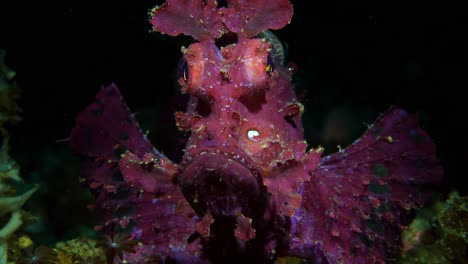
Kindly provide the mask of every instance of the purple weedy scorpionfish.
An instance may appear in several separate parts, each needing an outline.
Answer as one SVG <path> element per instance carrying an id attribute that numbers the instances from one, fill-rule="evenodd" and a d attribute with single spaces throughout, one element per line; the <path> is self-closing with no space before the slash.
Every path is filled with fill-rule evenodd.
<path id="1" fill-rule="evenodd" d="M 174 113 L 178 128 L 190 134 L 180 164 L 174 163 L 154 148 L 140 129 L 115 84 L 103 87 L 96 96 L 95 101 L 79 114 L 71 134 L 71 147 L 82 159 L 82 172 L 95 197 L 94 207 L 102 214 L 103 222 L 98 228 L 111 235 L 122 231 L 139 243 L 132 252 L 124 252 L 111 263 L 158 263 L 165 262 L 188 263 L 272 263 L 279 258 L 287 256 L 297 257 L 312 263 L 389 263 L 400 250 L 399 236 L 403 219 L 410 209 L 419 206 L 429 198 L 429 192 L 423 185 L 439 181 L 444 173 L 435 155 L 435 146 L 427 134 L 418 127 L 417 117 L 393 106 L 380 116 L 359 139 L 342 151 L 321 158 L 323 147 L 309 148 L 304 139 L 301 117 L 304 108 L 296 97 L 291 81 L 292 72 L 284 66 L 280 43 L 269 30 L 283 28 L 291 19 L 294 6 L 287 0 L 228 0 L 220 4 L 214 0 L 170 0 L 151 10 L 151 20 L 154 30 L 173 36 L 183 34 L 191 36 L 197 41 L 183 50 L 179 81 L 183 93 L 190 95 L 186 111 Z"/>

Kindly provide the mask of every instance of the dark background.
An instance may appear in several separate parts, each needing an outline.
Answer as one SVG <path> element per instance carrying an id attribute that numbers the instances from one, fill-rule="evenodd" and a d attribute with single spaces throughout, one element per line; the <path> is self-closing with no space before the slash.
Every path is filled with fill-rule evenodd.
<path id="1" fill-rule="evenodd" d="M 16 81 L 21 89 L 22 123 L 11 128 L 12 154 L 21 166 L 25 184 L 41 183 L 41 190 L 27 206 L 32 212 L 41 216 L 39 223 L 29 231 L 44 243 L 86 234 L 95 220 L 85 207 L 90 200 L 78 183 L 79 173 L 77 161 L 68 149 L 66 141 L 78 112 L 90 103 L 101 85 L 115 82 L 120 88 L 128 105 L 150 132 L 150 137 L 155 146 L 176 161 L 183 143 L 182 135 L 176 131 L 172 117 L 174 110 L 183 108 L 183 100 L 177 97 L 176 69 L 181 55 L 180 46 L 189 45 L 191 40 L 185 36 L 171 37 L 150 31 L 147 12 L 162 1 L 101 1 L 90 4 L 82 1 L 36 2 L 4 1 L 0 4 L 0 47 L 7 51 L 6 64 L 17 72 Z M 467 100 L 461 93 L 467 88 L 467 29 L 464 19 L 464 10 L 457 2 L 443 1 L 324 1 L 293 0 L 295 11 L 291 24 L 275 32 L 287 46 L 287 61 L 293 62 L 298 69 L 294 79 L 298 93 L 304 98 L 305 112 L 303 118 L 307 140 L 311 146 L 324 145 L 327 152 L 333 152 L 338 144 L 344 147 L 358 137 L 374 119 L 393 104 L 412 112 L 420 113 L 422 125 L 438 145 L 438 154 L 445 169 L 446 177 L 440 188 L 442 194 L 454 189 L 466 192 L 463 178 L 467 178 L 466 167 L 468 160 L 468 134 L 465 128 Z"/>

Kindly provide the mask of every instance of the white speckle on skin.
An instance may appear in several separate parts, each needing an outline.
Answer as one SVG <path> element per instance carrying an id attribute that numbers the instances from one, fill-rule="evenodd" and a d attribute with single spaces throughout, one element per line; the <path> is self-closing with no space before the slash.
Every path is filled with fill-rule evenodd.
<path id="1" fill-rule="evenodd" d="M 252 141 L 257 141 L 259 136 L 260 136 L 260 135 L 259 131 L 258 131 L 254 129 L 249 129 L 247 133 L 247 137 Z"/>

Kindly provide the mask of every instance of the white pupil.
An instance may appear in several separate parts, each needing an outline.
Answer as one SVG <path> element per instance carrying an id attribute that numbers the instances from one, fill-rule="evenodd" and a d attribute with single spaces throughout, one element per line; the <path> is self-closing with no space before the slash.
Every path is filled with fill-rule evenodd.
<path id="1" fill-rule="evenodd" d="M 249 130 L 247 133 L 248 138 L 253 141 L 256 141 L 260 134 L 259 133 L 257 130 Z"/>

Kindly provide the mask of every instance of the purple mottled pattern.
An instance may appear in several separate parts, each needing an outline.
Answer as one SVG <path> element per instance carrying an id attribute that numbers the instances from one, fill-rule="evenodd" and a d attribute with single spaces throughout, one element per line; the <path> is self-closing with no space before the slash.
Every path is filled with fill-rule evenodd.
<path id="1" fill-rule="evenodd" d="M 342 151 L 323 158 L 317 168 L 310 172 L 311 178 L 303 187 L 303 203 L 293 217 L 294 226 L 291 230 L 291 253 L 311 260 L 309 250 L 319 247 L 324 253 L 325 258 L 330 264 L 341 260 L 345 263 L 373 263 L 387 261 L 392 252 L 398 254 L 400 245 L 399 236 L 400 230 L 399 225 L 411 209 L 420 206 L 428 197 L 429 193 L 420 189 L 420 184 L 439 181 L 443 173 L 435 154 L 435 145 L 426 133 L 418 127 L 417 117 L 393 106 L 379 117 L 361 138 Z"/>
<path id="2" fill-rule="evenodd" d="M 150 21 L 156 31 L 174 36 L 185 33 L 197 41 L 182 50 L 179 84 L 182 92 L 190 97 L 185 111 L 174 113 L 177 127 L 189 136 L 181 162 L 177 164 L 153 148 L 123 100 L 115 84 L 102 87 L 93 102 L 79 114 L 71 134 L 71 148 L 81 158 L 84 183 L 94 193 L 95 201 L 91 208 L 101 215 L 102 222 L 95 228 L 109 235 L 125 233 L 138 242 L 135 247 L 136 253 L 124 252 L 122 258 L 116 257 L 113 263 L 271 263 L 288 256 L 301 258 L 311 263 L 390 263 L 400 252 L 399 234 L 411 218 L 411 212 L 429 200 L 431 192 L 429 185 L 440 181 L 443 174 L 432 139 L 418 125 L 417 115 L 408 113 L 394 106 L 379 116 L 363 135 L 348 147 L 334 154 L 322 158 L 323 148 L 307 146 L 301 119 L 304 108 L 296 96 L 291 81 L 293 72 L 283 65 L 279 40 L 265 30 L 282 28 L 291 20 L 293 7 L 288 0 L 235 0 L 218 2 L 213 0 L 169 0 L 163 4 L 152 9 Z"/>
<path id="3" fill-rule="evenodd" d="M 116 86 L 113 84 L 102 88 L 96 97 L 95 101 L 79 114 L 76 125 L 72 132 L 71 139 L 71 148 L 82 157 L 82 173 L 96 198 L 95 209 L 105 220 L 102 226 L 96 227 L 111 234 L 117 232 L 129 232 L 132 239 L 136 239 L 142 243 L 137 249 L 137 253 L 125 256 L 128 263 L 145 263 L 149 260 L 162 259 L 166 256 L 172 256 L 175 260 L 185 263 L 189 263 L 198 260 L 200 245 L 196 242 L 187 245 L 187 240 L 194 231 L 196 216 L 185 200 L 172 179 L 178 167 L 154 149 L 140 129 L 133 116 L 122 100 L 120 93 Z"/>

